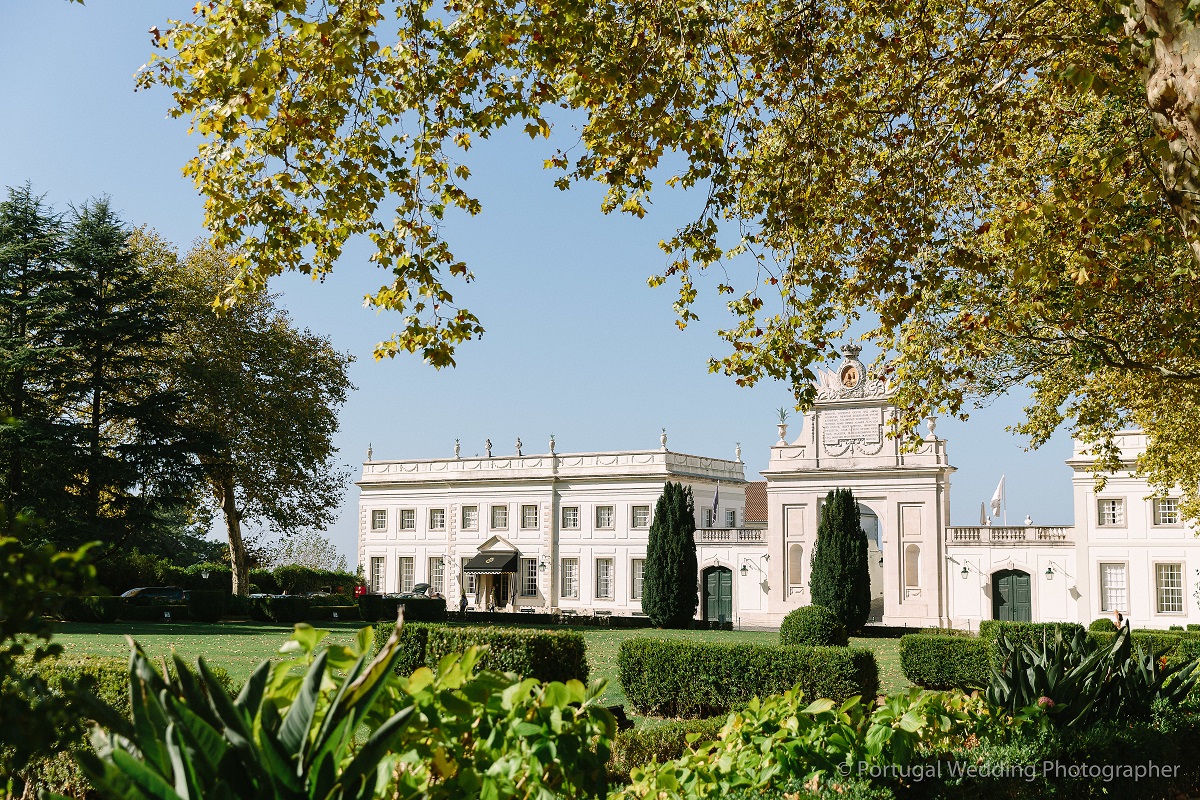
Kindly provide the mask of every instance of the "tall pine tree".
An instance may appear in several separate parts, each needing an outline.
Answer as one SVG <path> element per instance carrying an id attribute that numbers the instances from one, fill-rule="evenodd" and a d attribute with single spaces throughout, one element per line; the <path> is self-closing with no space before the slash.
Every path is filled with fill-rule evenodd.
<path id="1" fill-rule="evenodd" d="M 832 610 L 848 630 L 857 630 L 867 621 L 870 610 L 870 584 L 867 557 L 866 534 L 862 531 L 858 506 L 850 489 L 838 489 L 828 493 L 823 505 L 811 562 L 811 577 L 812 603 Z"/>
<path id="2" fill-rule="evenodd" d="M 677 483 L 667 482 L 656 505 L 655 516 L 650 528 L 646 559 L 644 564 L 642 610 L 656 626 L 667 628 L 686 628 L 693 618 L 699 602 L 697 588 L 697 560 L 694 536 L 695 528 L 694 501 L 691 489 Z"/>

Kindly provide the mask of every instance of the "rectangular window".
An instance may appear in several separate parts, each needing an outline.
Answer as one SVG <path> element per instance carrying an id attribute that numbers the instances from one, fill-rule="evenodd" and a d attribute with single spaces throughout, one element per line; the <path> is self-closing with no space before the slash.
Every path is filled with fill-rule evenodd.
<path id="1" fill-rule="evenodd" d="M 702 512 L 702 528 L 713 528 L 713 512 L 711 508 L 704 508 Z"/>
<path id="2" fill-rule="evenodd" d="M 1098 524 L 1101 526 L 1123 526 L 1125 523 L 1123 509 L 1124 503 L 1123 499 L 1100 499 L 1098 502 Z"/>
<path id="3" fill-rule="evenodd" d="M 469 573 L 465 572 L 465 568 L 470 559 L 468 558 L 462 558 L 461 561 L 462 566 L 461 571 L 463 578 L 462 586 L 465 594 L 475 595 L 477 590 L 477 575 L 474 573 Z"/>
<path id="4" fill-rule="evenodd" d="M 578 530 L 580 526 L 580 516 L 578 507 L 562 507 L 562 517 L 561 528 L 566 529 Z"/>
<path id="5" fill-rule="evenodd" d="M 610 529 L 614 527 L 614 511 L 613 506 L 609 505 L 596 507 L 596 527 L 602 529 Z"/>
<path id="6" fill-rule="evenodd" d="M 521 510 L 521 529 L 536 529 L 538 526 L 538 507 L 535 505 L 522 505 Z"/>
<path id="7" fill-rule="evenodd" d="M 508 510 L 507 506 L 499 505 L 491 507 L 491 528 L 498 530 L 508 529 Z"/>
<path id="8" fill-rule="evenodd" d="M 1179 516 L 1178 503 L 1178 499 L 1174 498 L 1156 498 L 1153 500 L 1154 506 L 1154 525 L 1178 525 L 1180 521 Z"/>
<path id="9" fill-rule="evenodd" d="M 370 560 L 370 586 L 372 593 L 379 594 L 383 593 L 384 588 L 384 572 L 385 562 L 383 557 L 372 557 Z"/>
<path id="10" fill-rule="evenodd" d="M 613 582 L 613 559 L 609 558 L 601 558 L 596 560 L 595 564 L 596 568 L 596 599 L 612 599 L 614 595 Z"/>
<path id="11" fill-rule="evenodd" d="M 650 507 L 645 505 L 640 506 L 633 506 L 632 511 L 632 526 L 635 528 L 647 528 L 650 523 Z"/>
<path id="12" fill-rule="evenodd" d="M 644 559 L 633 559 L 631 566 L 631 574 L 632 578 L 631 583 L 631 598 L 639 601 L 642 597 L 642 593 L 644 580 Z"/>
<path id="13" fill-rule="evenodd" d="M 429 560 L 429 581 L 432 593 L 444 594 L 445 590 L 444 572 L 445 568 L 443 559 L 440 557 L 431 557 Z"/>
<path id="14" fill-rule="evenodd" d="M 1126 568 L 1125 564 L 1100 563 L 1101 577 L 1101 611 L 1109 613 L 1119 611 L 1128 614 Z"/>
<path id="15" fill-rule="evenodd" d="M 577 558 L 563 558 L 561 561 L 561 588 L 562 596 L 568 598 L 578 598 L 579 595 L 578 572 L 579 563 Z"/>
<path id="16" fill-rule="evenodd" d="M 404 509 L 400 511 L 400 530 L 416 530 L 416 513 L 415 509 Z"/>
<path id="17" fill-rule="evenodd" d="M 462 511 L 462 528 L 465 530 L 476 530 L 478 527 L 478 507 L 473 505 L 471 506 L 463 506 Z"/>
<path id="18" fill-rule="evenodd" d="M 1182 567 L 1178 562 L 1170 564 L 1155 564 L 1156 576 L 1157 612 L 1165 614 L 1184 613 Z"/>
<path id="19" fill-rule="evenodd" d="M 538 593 L 538 572 L 536 559 L 521 559 L 521 573 L 522 577 L 521 590 L 522 597 L 536 597 Z"/>
<path id="20" fill-rule="evenodd" d="M 736 509 L 727 509 L 725 513 L 725 526 L 728 528 L 732 528 L 736 526 Z"/>
<path id="21" fill-rule="evenodd" d="M 446 526 L 446 513 L 444 509 L 431 509 L 429 512 L 429 528 L 432 530 L 444 530 Z"/>
<path id="22" fill-rule="evenodd" d="M 399 592 L 411 592 L 415 583 L 414 576 L 414 557 L 399 557 L 399 571 L 400 579 Z"/>
<path id="23" fill-rule="evenodd" d="M 387 526 L 387 510 L 380 510 L 378 509 L 371 512 L 371 530 L 375 531 L 386 530 Z"/>

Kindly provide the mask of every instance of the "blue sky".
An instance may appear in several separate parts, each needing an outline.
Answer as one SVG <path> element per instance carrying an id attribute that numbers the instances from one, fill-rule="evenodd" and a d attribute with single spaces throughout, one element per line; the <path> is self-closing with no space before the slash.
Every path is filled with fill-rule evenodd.
<path id="1" fill-rule="evenodd" d="M 707 358 L 725 352 L 714 331 L 730 319 L 714 295 L 715 280 L 704 281 L 701 320 L 682 332 L 674 326 L 672 284 L 649 290 L 645 280 L 665 263 L 657 242 L 694 213 L 696 199 L 685 194 L 661 195 L 646 220 L 602 216 L 594 186 L 560 193 L 541 164 L 554 146 L 513 131 L 473 149 L 471 185 L 485 206 L 481 216 L 452 223 L 453 245 L 479 278 L 455 297 L 481 317 L 488 333 L 460 350 L 457 369 L 437 371 L 410 357 L 375 363 L 371 347 L 392 334 L 399 320 L 362 307 L 362 295 L 380 286 L 385 275 L 366 261 L 370 251 L 360 243 L 349 247 L 334 275 L 319 285 L 300 275 L 283 276 L 274 285 L 296 322 L 331 337 L 337 347 L 356 356 L 351 375 L 357 389 L 341 413 L 340 458 L 357 472 L 370 442 L 377 458 L 449 456 L 458 437 L 466 454 L 480 453 L 489 436 L 497 453 L 509 452 L 520 435 L 528 452 L 543 452 L 552 432 L 560 452 L 657 447 L 659 429 L 666 426 L 672 450 L 731 458 L 739 440 L 750 480 L 765 468 L 775 433 L 773 409 L 792 402 L 788 386 L 768 382 L 746 390 L 706 369 Z M 131 224 L 148 224 L 184 249 L 203 234 L 201 200 L 180 169 L 196 148 L 185 121 L 167 119 L 169 97 L 163 89 L 134 93 L 132 75 L 151 53 L 148 28 L 189 13 L 191 2 L 90 0 L 87 6 L 52 0 L 0 2 L 0 188 L 28 181 L 58 207 L 104 194 Z M 1019 419 L 1023 397 L 1007 397 L 972 413 L 970 422 L 938 421 L 957 472 L 952 480 L 952 522 L 973 525 L 1002 473 L 1006 473 L 1010 523 L 1030 513 L 1038 523 L 1071 523 L 1070 438 L 1061 433 L 1039 451 L 1024 452 L 1024 442 L 1004 429 Z M 328 533 L 353 558 L 357 489 L 349 487 L 340 519 Z"/>

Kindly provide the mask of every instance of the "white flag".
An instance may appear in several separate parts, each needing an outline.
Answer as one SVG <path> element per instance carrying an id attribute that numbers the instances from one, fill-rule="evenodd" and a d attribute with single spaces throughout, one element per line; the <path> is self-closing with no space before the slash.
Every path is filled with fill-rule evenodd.
<path id="1" fill-rule="evenodd" d="M 1003 474 L 991 499 L 990 505 L 993 517 L 1000 514 L 1004 498 L 1005 482 L 1005 477 Z"/>

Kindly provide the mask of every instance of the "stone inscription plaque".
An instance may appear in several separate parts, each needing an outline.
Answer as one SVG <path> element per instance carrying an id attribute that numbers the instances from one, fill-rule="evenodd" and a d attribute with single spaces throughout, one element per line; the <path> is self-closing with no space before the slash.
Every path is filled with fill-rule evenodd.
<path id="1" fill-rule="evenodd" d="M 880 444 L 882 440 L 881 431 L 883 420 L 883 408 L 875 407 L 828 410 L 821 413 L 820 422 L 822 429 L 822 440 L 825 445 L 836 445 L 843 442 L 858 441 L 867 444 Z"/>

